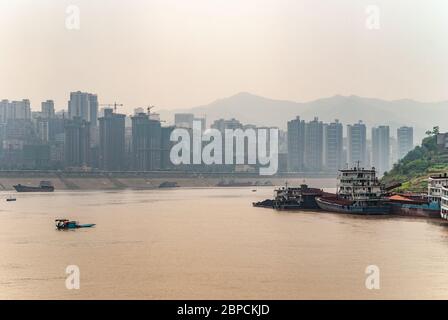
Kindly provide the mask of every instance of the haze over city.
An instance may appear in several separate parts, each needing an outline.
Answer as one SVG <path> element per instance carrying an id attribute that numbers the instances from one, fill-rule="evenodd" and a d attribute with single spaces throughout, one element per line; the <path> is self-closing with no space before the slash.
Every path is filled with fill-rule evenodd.
<path id="1" fill-rule="evenodd" d="M 159 306 L 164 318 L 283 318 L 302 313 L 307 301 L 295 305 L 293 300 L 428 299 L 448 299 L 448 121 L 448 0 L 0 0 L 0 226 L 0 300 L 25 299 L 62 300 L 114 300 L 91 308 L 105 316 L 101 306 L 117 315 L 118 300 L 154 300 L 142 306 L 153 315 Z M 72 306 L 51 301 L 50 314 L 90 313 L 82 301 Z M 337 314 L 337 304 L 318 306 L 313 302 L 310 309 L 316 314 L 325 309 Z M 38 304 L 20 309 L 13 303 L 14 312 L 30 309 L 36 315 Z M 400 303 L 400 313 L 414 311 Z M 344 302 L 341 311 L 354 310 Z M 132 311 L 137 311 L 130 301 L 125 304 Z M 133 318 L 127 310 L 124 317 Z"/>
<path id="2" fill-rule="evenodd" d="M 54 99 L 56 110 L 66 108 L 69 92 L 76 90 L 97 93 L 103 103 L 119 102 L 124 104 L 122 112 L 131 113 L 135 107 L 153 104 L 162 109 L 177 109 L 207 104 L 217 99 L 243 91 L 279 100 L 308 101 L 340 94 L 395 100 L 405 98 L 428 102 L 447 100 L 448 74 L 448 44 L 445 40 L 448 23 L 444 13 L 448 8 L 447 1 L 333 1 L 315 0 L 311 1 L 235 0 L 223 1 L 195 0 L 133 1 L 131 7 L 124 1 L 109 0 L 103 1 L 0 0 L 0 37 L 3 43 L 0 58 L 0 79 L 1 97 L 13 100 L 30 99 L 33 108 L 39 107 L 41 100 Z M 80 9 L 80 30 L 66 29 L 67 8 L 70 4 Z M 379 7 L 379 29 L 366 29 L 366 9 L 370 4 Z"/>

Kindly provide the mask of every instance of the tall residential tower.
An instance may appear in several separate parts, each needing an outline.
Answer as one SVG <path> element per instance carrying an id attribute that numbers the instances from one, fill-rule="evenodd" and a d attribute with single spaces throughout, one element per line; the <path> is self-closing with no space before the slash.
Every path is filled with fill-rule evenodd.
<path id="1" fill-rule="evenodd" d="M 385 172 L 390 170 L 390 139 L 389 126 L 381 126 L 372 128 L 372 164 L 378 172 L 378 176 L 382 176 Z"/>
<path id="2" fill-rule="evenodd" d="M 301 120 L 299 116 L 297 116 L 296 119 L 289 121 L 287 127 L 287 140 L 288 158 L 287 162 L 288 166 L 288 171 L 293 172 L 298 172 L 303 171 L 304 167 L 305 140 L 305 121 Z"/>
<path id="3" fill-rule="evenodd" d="M 367 166 L 367 155 L 366 132 L 366 126 L 360 120 L 358 123 L 351 125 L 347 125 L 347 140 L 348 144 L 347 147 L 348 165 L 351 167 L 358 164 L 362 167 Z"/>
<path id="4" fill-rule="evenodd" d="M 334 122 L 324 126 L 324 160 L 325 168 L 330 171 L 336 173 L 338 170 L 343 168 L 343 164 L 344 159 L 343 152 L 343 127 L 341 123 L 337 120 Z"/>
<path id="5" fill-rule="evenodd" d="M 404 126 L 397 129 L 397 144 L 398 160 L 402 159 L 408 152 L 412 150 L 414 146 L 413 139 L 413 128 Z"/>
<path id="6" fill-rule="evenodd" d="M 117 114 L 113 112 L 113 109 L 104 109 L 104 116 L 99 119 L 99 165 L 102 170 L 115 171 L 124 170 L 125 158 L 125 114 Z"/>

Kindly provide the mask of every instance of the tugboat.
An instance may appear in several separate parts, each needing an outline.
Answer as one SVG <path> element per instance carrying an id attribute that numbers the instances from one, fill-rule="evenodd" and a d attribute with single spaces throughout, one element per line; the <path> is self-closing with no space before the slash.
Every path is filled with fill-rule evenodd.
<path id="1" fill-rule="evenodd" d="M 315 188 L 309 188 L 307 184 L 303 184 L 299 187 L 289 187 L 286 182 L 285 186 L 274 190 L 274 199 L 267 199 L 263 201 L 259 202 L 254 202 L 252 206 L 257 207 L 272 208 L 280 210 L 287 209 L 293 210 L 304 209 L 319 209 L 319 208 L 316 202 L 316 197 L 325 195 L 329 195 L 322 190 Z"/>
<path id="2" fill-rule="evenodd" d="M 384 187 L 376 176 L 376 172 L 375 168 L 369 169 L 360 168 L 358 163 L 357 167 L 350 169 L 339 170 L 338 180 L 337 193 L 331 196 L 322 196 L 316 198 L 317 205 L 323 210 L 328 211 L 341 213 L 365 215 L 385 215 L 390 213 L 390 208 Z"/>
<path id="3" fill-rule="evenodd" d="M 16 191 L 19 192 L 52 192 L 54 191 L 54 187 L 50 181 L 40 181 L 39 186 L 36 187 L 32 186 L 25 186 L 20 184 L 16 185 L 13 186 Z"/>

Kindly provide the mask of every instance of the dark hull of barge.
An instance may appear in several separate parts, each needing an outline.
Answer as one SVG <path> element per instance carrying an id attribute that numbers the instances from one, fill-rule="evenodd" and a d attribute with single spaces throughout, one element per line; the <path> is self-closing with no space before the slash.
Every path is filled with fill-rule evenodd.
<path id="1" fill-rule="evenodd" d="M 364 215 L 390 215 L 390 207 L 385 203 L 377 204 L 379 205 L 359 206 L 355 205 L 352 201 L 345 200 L 334 197 L 317 197 L 316 201 L 320 209 L 324 211 L 339 213 L 347 214 Z"/>

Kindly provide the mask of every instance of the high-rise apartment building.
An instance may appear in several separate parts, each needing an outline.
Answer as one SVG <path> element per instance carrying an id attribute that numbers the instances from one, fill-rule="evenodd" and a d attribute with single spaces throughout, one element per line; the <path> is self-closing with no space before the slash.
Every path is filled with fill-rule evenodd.
<path id="1" fill-rule="evenodd" d="M 78 117 L 74 117 L 73 119 L 67 121 L 65 125 L 65 167 L 78 167 L 89 166 L 90 154 L 90 127 L 88 122 Z"/>
<path id="2" fill-rule="evenodd" d="M 98 104 L 98 100 L 97 95 L 78 91 L 76 92 L 70 92 L 70 99 L 68 103 L 68 115 L 70 120 L 77 117 L 85 121 L 90 122 L 90 126 L 97 127 Z"/>
<path id="3" fill-rule="evenodd" d="M 344 164 L 343 143 L 343 127 L 341 123 L 337 120 L 335 122 L 328 124 L 324 126 L 324 163 L 326 169 L 332 172 L 336 172 L 340 169 L 342 169 Z"/>
<path id="4" fill-rule="evenodd" d="M 143 171 L 161 170 L 162 147 L 161 145 L 162 139 L 162 130 L 160 121 L 154 120 L 149 118 L 148 114 L 142 113 L 132 116 L 132 161 L 134 170 Z"/>
<path id="5" fill-rule="evenodd" d="M 21 101 L 14 101 L 4 100 L 0 101 L 0 123 L 5 123 L 9 120 L 31 120 L 31 112 L 30 101 L 27 99 L 25 99 Z"/>
<path id="6" fill-rule="evenodd" d="M 304 170 L 304 163 L 305 141 L 305 121 L 301 120 L 299 116 L 297 116 L 296 119 L 289 121 L 287 125 L 287 145 L 288 157 L 287 161 L 288 167 L 288 171 L 293 172 L 299 172 Z"/>
<path id="7" fill-rule="evenodd" d="M 367 166 L 368 159 L 367 156 L 366 131 L 366 126 L 360 120 L 358 123 L 351 125 L 347 125 L 347 147 L 348 165 L 351 166 L 358 165 L 358 162 L 361 167 Z"/>
<path id="8" fill-rule="evenodd" d="M 56 117 L 55 116 L 54 100 L 48 100 L 46 101 L 41 103 L 41 116 L 44 118 L 48 119 Z"/>
<path id="9" fill-rule="evenodd" d="M 379 176 L 382 176 L 385 172 L 390 170 L 390 133 L 389 126 L 379 126 L 372 129 L 372 163 L 373 167 L 377 170 Z"/>
<path id="10" fill-rule="evenodd" d="M 175 125 L 176 127 L 185 128 L 192 128 L 192 126 L 194 119 L 194 114 L 186 113 L 177 113 L 174 115 L 175 119 Z"/>
<path id="11" fill-rule="evenodd" d="M 305 126 L 305 156 L 304 160 L 306 171 L 318 172 L 322 170 L 323 160 L 323 149 L 324 145 L 323 134 L 323 123 L 316 118 L 312 121 L 308 122 Z"/>
<path id="12" fill-rule="evenodd" d="M 97 95 L 93 94 L 89 94 L 88 96 L 89 102 L 89 121 L 91 126 L 93 127 L 97 127 L 98 125 L 98 110 L 99 108 L 98 99 Z"/>
<path id="13" fill-rule="evenodd" d="M 414 148 L 413 135 L 413 128 L 404 126 L 402 127 L 397 129 L 397 144 L 398 160 L 402 159 L 406 154 Z"/>
<path id="14" fill-rule="evenodd" d="M 125 114 L 116 114 L 112 109 L 104 109 L 104 115 L 99 120 L 99 165 L 102 170 L 115 171 L 119 171 L 124 169 L 125 163 Z"/>

